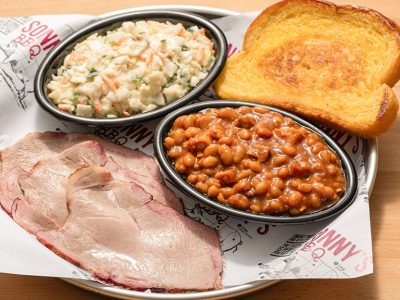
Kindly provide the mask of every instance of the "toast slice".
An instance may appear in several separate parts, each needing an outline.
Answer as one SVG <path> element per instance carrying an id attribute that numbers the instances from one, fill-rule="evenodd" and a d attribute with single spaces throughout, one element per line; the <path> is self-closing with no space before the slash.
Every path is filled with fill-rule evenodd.
<path id="1" fill-rule="evenodd" d="M 396 118 L 399 107 L 395 94 L 391 88 L 400 78 L 400 29 L 398 25 L 377 12 L 370 9 L 351 6 L 338 6 L 331 3 L 312 0 L 287 0 L 276 4 L 266 9 L 255 19 L 246 32 L 242 51 L 228 59 L 226 66 L 213 87 L 220 98 L 245 100 L 272 105 L 295 112 L 307 118 L 342 129 L 354 134 L 367 138 L 375 137 L 389 128 Z"/>

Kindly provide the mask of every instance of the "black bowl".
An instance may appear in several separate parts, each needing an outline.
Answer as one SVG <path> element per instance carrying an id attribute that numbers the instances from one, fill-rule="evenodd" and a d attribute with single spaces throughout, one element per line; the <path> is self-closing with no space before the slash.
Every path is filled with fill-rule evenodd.
<path id="1" fill-rule="evenodd" d="M 214 24 L 210 21 L 200 16 L 191 13 L 172 11 L 138 11 L 116 15 L 88 25 L 68 36 L 49 52 L 40 65 L 37 71 L 34 82 L 34 93 L 37 101 L 43 109 L 55 117 L 63 120 L 85 125 L 102 126 L 118 126 L 136 123 L 158 118 L 186 104 L 202 95 L 210 85 L 211 86 L 223 68 L 227 57 L 227 43 L 223 32 Z M 154 20 L 162 22 L 180 23 L 185 27 L 196 25 L 205 29 L 206 35 L 213 41 L 216 59 L 206 78 L 181 98 L 176 101 L 152 111 L 138 114 L 129 117 L 110 119 L 91 118 L 78 116 L 59 110 L 47 96 L 47 85 L 51 79 L 51 77 L 63 63 L 65 56 L 70 53 L 75 45 L 94 33 L 104 34 L 108 31 L 120 27 L 123 22 L 128 21 L 137 21 L 140 20 Z"/>
<path id="2" fill-rule="evenodd" d="M 202 102 L 186 106 L 175 111 L 166 116 L 159 124 L 155 131 L 154 142 L 154 148 L 156 157 L 165 175 L 170 178 L 175 185 L 187 195 L 204 204 L 222 213 L 242 219 L 264 223 L 277 224 L 299 224 L 317 221 L 336 215 L 342 212 L 352 204 L 356 197 L 358 184 L 357 175 L 353 164 L 350 158 L 344 150 L 330 137 L 320 129 L 296 115 L 274 107 L 249 102 L 216 100 L 212 102 Z M 341 198 L 332 205 L 315 212 L 297 216 L 256 214 L 248 211 L 244 211 L 221 203 L 208 197 L 199 191 L 185 180 L 174 168 L 167 154 L 163 145 L 163 141 L 172 127 L 173 123 L 179 116 L 194 113 L 204 109 L 211 108 L 233 107 L 236 108 L 241 106 L 262 106 L 292 119 L 299 124 L 309 129 L 319 135 L 334 152 L 339 156 L 346 179 L 346 185 L 345 190 Z"/>

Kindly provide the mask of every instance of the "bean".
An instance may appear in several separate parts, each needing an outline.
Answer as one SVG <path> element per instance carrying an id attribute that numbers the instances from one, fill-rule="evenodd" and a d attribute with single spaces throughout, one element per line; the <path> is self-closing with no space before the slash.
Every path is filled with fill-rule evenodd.
<path id="1" fill-rule="evenodd" d="M 264 147 L 263 149 L 259 149 L 258 154 L 257 152 L 257 157 L 260 162 L 266 162 L 268 160 L 270 153 L 270 151 L 268 147 Z"/>
<path id="2" fill-rule="evenodd" d="M 257 213 L 261 213 L 262 211 L 262 204 L 259 201 L 251 203 L 249 209 L 254 212 Z"/>
<path id="3" fill-rule="evenodd" d="M 325 186 L 323 190 L 323 193 L 322 193 L 324 197 L 328 198 L 332 198 L 334 195 L 334 190 L 331 188 L 333 187 Z"/>
<path id="4" fill-rule="evenodd" d="M 240 194 L 236 194 L 229 197 L 227 203 L 232 206 L 245 210 L 250 206 L 250 202 L 247 197 Z"/>
<path id="5" fill-rule="evenodd" d="M 172 130 L 175 130 L 179 128 L 183 127 L 183 121 L 185 117 L 186 116 L 181 116 L 177 118 L 174 122 L 173 127 L 172 125 Z"/>
<path id="6" fill-rule="evenodd" d="M 176 159 L 180 157 L 183 153 L 182 149 L 178 147 L 174 147 L 168 151 L 168 156 L 171 158 Z"/>
<path id="7" fill-rule="evenodd" d="M 303 194 L 297 191 L 290 193 L 288 200 L 288 205 L 292 207 L 298 207 L 300 205 L 301 201 L 303 198 Z"/>
<path id="8" fill-rule="evenodd" d="M 272 120 L 274 127 L 280 127 L 281 123 L 283 123 L 284 120 L 283 117 L 279 116 L 280 115 L 275 115 L 272 119 Z"/>
<path id="9" fill-rule="evenodd" d="M 299 215 L 300 214 L 300 210 L 295 208 L 291 208 L 290 210 L 289 208 L 289 214 L 292 215 Z"/>
<path id="10" fill-rule="evenodd" d="M 183 124 L 182 124 L 185 129 L 188 129 L 190 127 L 195 127 L 197 124 L 197 117 L 194 115 L 190 115 L 186 116 L 183 120 Z"/>
<path id="11" fill-rule="evenodd" d="M 183 155 L 183 162 L 185 166 L 189 168 L 193 167 L 196 159 L 191 153 L 187 153 L 187 155 L 186 153 L 184 157 Z"/>
<path id="12" fill-rule="evenodd" d="M 275 198 L 279 197 L 282 193 L 282 192 L 277 186 L 271 185 L 270 189 L 269 191 L 272 197 Z"/>
<path id="13" fill-rule="evenodd" d="M 199 116 L 197 122 L 198 127 L 200 127 L 200 129 L 204 129 L 209 126 L 209 125 L 213 120 L 214 119 L 210 116 Z"/>
<path id="14" fill-rule="evenodd" d="M 217 143 L 219 144 L 232 145 L 233 143 L 233 139 L 230 137 L 221 137 L 218 141 Z"/>
<path id="15" fill-rule="evenodd" d="M 234 163 L 238 163 L 243 160 L 246 155 L 246 150 L 243 145 L 233 146 L 233 159 Z"/>
<path id="16" fill-rule="evenodd" d="M 179 172 L 184 173 L 186 172 L 186 167 L 183 161 L 183 159 L 184 158 L 180 157 L 176 160 L 175 165 L 175 167 Z"/>
<path id="17" fill-rule="evenodd" d="M 335 165 L 331 164 L 329 164 L 329 166 L 328 164 L 326 168 L 327 170 L 329 175 L 333 175 L 332 176 L 337 174 L 339 170 L 338 169 Z"/>
<path id="18" fill-rule="evenodd" d="M 226 188 L 223 188 L 220 190 L 222 194 L 225 198 L 227 198 L 232 195 L 234 194 L 234 189 L 229 187 L 224 187 Z"/>
<path id="19" fill-rule="evenodd" d="M 244 170 L 239 172 L 238 171 L 237 180 L 239 180 L 252 177 L 255 174 L 249 169 Z"/>
<path id="20" fill-rule="evenodd" d="M 345 179 L 343 175 L 341 174 L 336 177 L 336 181 L 341 183 L 345 183 Z"/>
<path id="21" fill-rule="evenodd" d="M 324 192 L 324 184 L 323 184 L 319 182 L 315 182 L 314 184 L 313 182 L 313 190 L 319 194 L 319 195 L 323 196 Z"/>
<path id="22" fill-rule="evenodd" d="M 233 160 L 233 155 L 231 149 L 226 149 L 220 154 L 220 158 L 223 164 L 228 165 L 232 164 Z"/>
<path id="23" fill-rule="evenodd" d="M 292 176 L 300 177 L 301 176 L 305 173 L 301 167 L 301 165 L 296 161 L 289 163 L 289 174 Z"/>
<path id="24" fill-rule="evenodd" d="M 197 152 L 202 151 L 211 144 L 211 140 L 210 136 L 203 134 L 205 135 L 198 135 L 195 137 L 194 137 L 189 140 L 189 145 L 188 147 L 191 152 Z"/>
<path id="25" fill-rule="evenodd" d="M 265 114 L 269 112 L 269 109 L 268 109 L 264 107 L 256 106 L 257 107 L 253 107 L 253 111 L 260 114 Z"/>
<path id="26" fill-rule="evenodd" d="M 185 141 L 184 130 L 181 128 L 174 130 L 171 134 L 171 139 L 172 137 L 175 141 L 175 144 L 178 145 L 183 144 L 181 143 Z"/>
<path id="27" fill-rule="evenodd" d="M 219 193 L 217 197 L 217 200 L 222 203 L 226 203 L 226 200 L 222 193 Z"/>
<path id="28" fill-rule="evenodd" d="M 216 144 L 212 144 L 208 146 L 207 146 L 204 151 L 204 156 L 215 156 L 218 152 L 218 145 Z"/>
<path id="29" fill-rule="evenodd" d="M 296 155 L 297 154 L 297 150 L 294 146 L 285 144 L 280 147 L 280 148 L 283 153 L 287 155 L 292 157 Z"/>
<path id="30" fill-rule="evenodd" d="M 239 117 L 235 122 L 237 123 L 235 124 L 237 127 L 244 128 L 248 129 L 252 127 L 256 124 L 256 119 L 253 117 L 246 115 L 242 115 L 244 116 L 239 116 Z"/>
<path id="31" fill-rule="evenodd" d="M 308 183 L 306 183 L 302 182 L 304 183 L 300 183 L 297 188 L 300 192 L 308 193 L 312 191 L 313 189 L 313 185 Z"/>
<path id="32" fill-rule="evenodd" d="M 213 197 L 217 197 L 219 193 L 220 189 L 217 186 L 213 185 L 209 187 L 207 193 L 208 196 Z"/>
<path id="33" fill-rule="evenodd" d="M 260 163 L 256 161 L 250 161 L 249 166 L 249 167 L 252 171 L 256 173 L 260 173 L 262 171 L 262 167 Z"/>
<path id="34" fill-rule="evenodd" d="M 282 190 L 283 190 L 285 185 L 284 184 L 283 180 L 282 180 L 278 178 L 274 178 L 272 182 L 272 185 L 277 187 Z"/>
<path id="35" fill-rule="evenodd" d="M 261 138 L 267 139 L 271 137 L 272 135 L 272 131 L 269 129 L 267 124 L 259 124 L 259 125 L 255 127 L 255 131 L 257 135 Z"/>
<path id="36" fill-rule="evenodd" d="M 217 172 L 215 175 L 215 178 L 219 180 L 222 184 L 229 184 L 237 182 L 237 170 L 236 168 L 234 169 L 233 168 L 226 170 Z"/>
<path id="37" fill-rule="evenodd" d="M 331 162 L 337 164 L 338 164 L 338 159 L 337 155 L 332 152 L 331 153 Z"/>
<path id="38" fill-rule="evenodd" d="M 221 185 L 218 179 L 214 178 L 209 178 L 206 180 L 206 184 L 209 186 L 213 186 L 212 185 L 219 187 L 221 186 Z"/>
<path id="39" fill-rule="evenodd" d="M 225 129 L 219 124 L 217 124 L 211 128 L 210 131 L 211 137 L 215 139 L 219 139 L 223 137 L 225 133 Z"/>
<path id="40" fill-rule="evenodd" d="M 289 158 L 285 155 L 277 155 L 272 158 L 272 165 L 275 167 L 281 166 L 282 165 L 286 163 L 287 163 L 288 159 Z"/>
<path id="41" fill-rule="evenodd" d="M 168 150 L 175 146 L 175 141 L 174 139 L 170 137 L 166 137 L 164 141 L 164 145 Z"/>
<path id="42" fill-rule="evenodd" d="M 238 113 L 243 115 L 250 114 L 252 112 L 252 108 L 251 107 L 243 106 L 241 107 L 240 107 L 237 109 Z"/>
<path id="43" fill-rule="evenodd" d="M 201 129 L 194 127 L 189 127 L 189 128 L 185 130 L 184 135 L 186 139 L 188 139 L 194 136 L 195 136 L 201 132 Z"/>
<path id="44" fill-rule="evenodd" d="M 197 190 L 198 189 L 200 191 L 204 193 L 207 193 L 208 191 L 208 187 L 209 189 L 208 185 L 202 182 L 197 182 L 195 186 Z"/>
<path id="45" fill-rule="evenodd" d="M 308 204 L 313 208 L 316 209 L 320 207 L 321 205 L 321 199 L 319 195 L 315 193 L 313 193 L 309 196 L 308 200 Z"/>
<path id="46" fill-rule="evenodd" d="M 208 179 L 207 175 L 203 174 L 198 174 L 197 176 L 197 180 L 204 183 L 205 181 L 206 183 L 207 177 Z"/>
<path id="47" fill-rule="evenodd" d="M 300 165 L 302 169 L 305 173 L 309 173 L 312 167 L 312 166 L 309 162 L 305 161 L 300 161 Z"/>
<path id="48" fill-rule="evenodd" d="M 271 182 L 269 181 L 263 181 L 259 183 L 255 186 L 255 191 L 256 195 L 261 195 L 266 194 L 271 184 Z"/>
<path id="49" fill-rule="evenodd" d="M 292 188 L 299 188 L 297 187 L 301 184 L 301 180 L 296 178 L 297 179 L 293 179 L 289 181 L 289 186 Z"/>
<path id="50" fill-rule="evenodd" d="M 285 179 L 287 176 L 288 178 L 289 173 L 289 169 L 287 167 L 283 167 L 279 169 L 277 174 L 280 178 Z"/>
<path id="51" fill-rule="evenodd" d="M 190 174 L 187 178 L 188 182 L 193 184 L 197 182 L 198 178 L 199 177 L 195 174 Z"/>
<path id="52" fill-rule="evenodd" d="M 313 146 L 317 141 L 317 139 L 313 137 L 311 137 L 309 138 L 305 141 L 305 144 L 308 146 Z"/>
<path id="53" fill-rule="evenodd" d="M 278 212 L 284 211 L 284 207 L 282 203 L 278 200 L 272 200 L 269 202 L 271 210 L 276 213 L 280 213 Z"/>
<path id="54" fill-rule="evenodd" d="M 205 158 L 204 159 L 202 163 L 202 166 L 205 168 L 210 168 L 214 167 L 218 164 L 218 160 L 217 157 L 211 156 L 209 156 Z"/>
<path id="55" fill-rule="evenodd" d="M 251 186 L 249 181 L 245 180 L 240 180 L 240 181 L 236 183 L 233 187 L 234 191 L 237 193 L 245 192 L 245 191 L 249 190 Z"/>
<path id="56" fill-rule="evenodd" d="M 266 179 L 270 179 L 274 178 L 274 174 L 272 172 L 268 172 L 268 171 L 264 173 L 264 176 Z"/>
<path id="57" fill-rule="evenodd" d="M 250 131 L 246 129 L 243 129 L 238 132 L 238 136 L 243 140 L 249 140 L 252 136 L 252 135 Z"/>
<path id="58" fill-rule="evenodd" d="M 229 108 L 223 108 L 219 110 L 218 111 L 217 116 L 221 118 L 232 120 L 236 120 L 238 117 L 238 115 L 235 109 L 231 108 L 227 107 Z"/>
<path id="59" fill-rule="evenodd" d="M 216 173 L 216 169 L 214 168 L 204 168 L 203 167 L 202 172 L 208 176 L 214 176 Z"/>
<path id="60" fill-rule="evenodd" d="M 330 153 L 331 154 L 329 150 L 324 150 L 320 152 L 319 155 L 323 162 L 328 163 L 331 161 L 331 157 Z"/>
<path id="61" fill-rule="evenodd" d="M 318 154 L 321 150 L 323 150 L 324 147 L 322 143 L 320 142 L 315 143 L 311 148 L 311 152 L 314 154 Z"/>

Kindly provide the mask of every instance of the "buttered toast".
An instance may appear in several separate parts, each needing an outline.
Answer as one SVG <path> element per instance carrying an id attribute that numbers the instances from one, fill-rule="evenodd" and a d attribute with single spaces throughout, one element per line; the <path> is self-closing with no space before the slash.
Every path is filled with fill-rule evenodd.
<path id="1" fill-rule="evenodd" d="M 287 0 L 276 4 L 266 9 L 255 19 L 246 32 L 242 51 L 228 59 L 226 66 L 213 87 L 220 98 L 253 101 L 280 107 L 297 113 L 306 117 L 347 131 L 366 138 L 374 137 L 387 130 L 396 118 L 399 106 L 395 95 L 391 87 L 400 79 L 400 28 L 393 22 L 373 10 L 351 6 L 338 6 L 331 3 L 312 0 Z"/>

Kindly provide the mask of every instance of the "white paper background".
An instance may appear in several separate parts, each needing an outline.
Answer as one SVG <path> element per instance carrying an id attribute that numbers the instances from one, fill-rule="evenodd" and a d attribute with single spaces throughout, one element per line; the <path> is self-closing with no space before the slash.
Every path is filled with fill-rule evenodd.
<path id="1" fill-rule="evenodd" d="M 219 230 L 224 263 L 223 283 L 226 287 L 263 279 L 318 278 L 350 278 L 369 274 L 373 271 L 369 210 L 362 154 L 362 140 L 340 132 L 329 130 L 330 134 L 343 146 L 353 159 L 359 175 L 359 195 L 354 204 L 339 217 L 312 224 L 288 226 L 272 226 L 250 223 L 222 215 L 188 199 L 177 191 L 184 201 L 186 214 Z M 42 111 L 35 102 L 32 87 L 33 78 L 37 67 L 43 57 L 49 50 L 52 43 L 98 17 L 84 15 L 57 15 L 53 16 L 37 16 L 25 18 L 0 18 L 0 149 L 10 145 L 29 132 L 51 130 L 92 132 L 108 140 L 152 154 L 152 131 L 158 121 L 149 123 L 111 129 L 107 128 L 92 129 L 64 124 Z M 72 278 L 91 278 L 86 273 L 60 258 L 42 245 L 34 238 L 13 222 L 9 216 L 0 210 L 0 272 L 20 274 L 65 277 Z M 215 21 L 224 31 L 230 44 L 230 54 L 238 51 L 246 28 L 256 15 L 256 12 L 242 15 L 223 18 Z M 203 98 L 213 97 L 209 92 Z"/>

